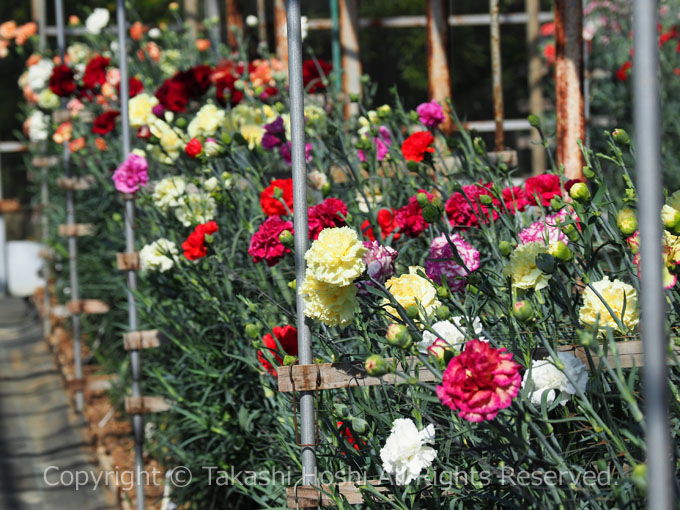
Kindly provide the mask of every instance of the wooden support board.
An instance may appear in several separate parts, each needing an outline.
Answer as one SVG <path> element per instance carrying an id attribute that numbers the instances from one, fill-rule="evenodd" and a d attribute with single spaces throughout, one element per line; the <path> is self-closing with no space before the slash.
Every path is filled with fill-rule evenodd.
<path id="1" fill-rule="evenodd" d="M 148 396 L 142 397 L 125 397 L 125 411 L 129 414 L 142 414 L 160 412 L 164 412 L 170 409 L 173 405 L 162 397 Z"/>
<path id="2" fill-rule="evenodd" d="M 76 236 L 74 237 L 83 236 L 88 236 L 94 233 L 94 224 L 60 224 L 58 227 L 58 234 L 61 236 L 69 236 L 67 237 Z"/>
<path id="3" fill-rule="evenodd" d="M 103 314 L 109 312 L 109 305 L 100 300 L 90 299 L 86 299 L 82 300 L 71 300 L 66 303 L 67 310 L 72 314 Z"/>
<path id="4" fill-rule="evenodd" d="M 633 341 L 628 341 L 616 342 L 616 348 L 618 352 L 618 358 L 620 366 L 624 368 L 640 367 L 644 366 L 643 347 L 643 343 L 640 339 Z M 562 352 L 569 352 L 580 359 L 588 367 L 586 348 L 582 346 L 562 346 L 557 349 Z M 613 367 L 617 366 L 615 356 L 610 352 L 607 357 L 607 362 Z M 673 350 L 676 356 L 680 357 L 680 348 L 675 347 Z M 541 357 L 548 357 L 547 351 L 540 350 Z M 595 363 L 597 363 L 597 358 L 591 350 L 591 355 Z M 674 363 L 673 358 L 669 356 L 668 363 Z"/>
<path id="5" fill-rule="evenodd" d="M 68 391 L 82 391 L 85 389 L 86 383 L 84 378 L 79 379 L 73 378 L 74 379 L 69 379 L 66 382 Z"/>
<path id="6" fill-rule="evenodd" d="M 0 214 L 15 212 L 20 211 L 21 207 L 19 200 L 15 199 L 11 199 L 0 199 Z"/>
<path id="7" fill-rule="evenodd" d="M 69 178 L 65 177 L 62 177 L 57 180 L 57 185 L 60 189 L 71 190 L 85 190 L 90 189 L 94 186 L 95 182 L 95 177 L 90 175 L 91 176 L 77 177 L 73 177 Z"/>
<path id="8" fill-rule="evenodd" d="M 120 270 L 140 270 L 140 261 L 138 252 L 127 252 L 123 253 L 116 253 L 117 261 L 117 268 Z"/>
<path id="9" fill-rule="evenodd" d="M 47 168 L 57 166 L 59 163 L 59 158 L 55 156 L 35 156 L 31 162 L 33 167 L 38 168 Z"/>
<path id="10" fill-rule="evenodd" d="M 287 487 L 287 504 L 288 508 L 315 508 L 321 506 L 331 506 L 335 504 L 324 492 L 333 493 L 334 491 L 333 487 L 326 485 L 321 485 L 321 493 L 317 487 L 309 486 Z M 359 487 L 352 482 L 342 482 L 335 485 L 335 491 L 345 497 L 350 505 L 361 504 L 364 502 Z M 374 486 L 375 490 L 381 493 L 387 493 L 388 487 L 378 487 L 379 481 L 369 481 L 368 483 Z"/>
<path id="11" fill-rule="evenodd" d="M 144 331 L 137 331 L 129 332 L 124 334 L 124 347 L 126 351 L 160 347 L 163 339 L 161 333 L 157 330 L 148 330 Z"/>
<path id="12" fill-rule="evenodd" d="M 61 124 L 70 120 L 70 112 L 67 110 L 55 110 L 52 114 L 52 119 L 55 124 Z"/>

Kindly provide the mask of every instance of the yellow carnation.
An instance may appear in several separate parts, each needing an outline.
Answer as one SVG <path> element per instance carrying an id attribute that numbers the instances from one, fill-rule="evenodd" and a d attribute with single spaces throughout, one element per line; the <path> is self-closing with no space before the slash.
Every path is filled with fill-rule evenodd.
<path id="1" fill-rule="evenodd" d="M 187 128 L 187 132 L 191 138 L 197 138 L 204 139 L 215 134 L 220 126 L 223 124 L 225 116 L 225 111 L 212 104 L 206 104 L 198 111 L 196 115 L 189 124 Z"/>
<path id="2" fill-rule="evenodd" d="M 612 316 L 602 300 L 604 300 L 624 326 L 630 330 L 634 329 L 639 321 L 637 292 L 633 287 L 616 279 L 611 282 L 606 275 L 603 280 L 593 283 L 592 286 L 602 298 L 598 297 L 590 287 L 586 287 L 583 296 L 583 303 L 579 312 L 579 321 L 588 326 L 595 326 L 599 314 L 599 329 L 604 331 L 607 327 L 617 330 L 621 330 L 616 320 Z M 625 314 L 623 312 L 625 299 Z"/>
<path id="3" fill-rule="evenodd" d="M 310 274 L 307 274 L 301 290 L 305 300 L 305 316 L 316 319 L 329 326 L 347 327 L 352 322 L 357 302 L 356 298 L 357 290 L 353 283 L 346 286 L 338 286 L 319 281 Z"/>
<path id="4" fill-rule="evenodd" d="M 417 274 L 418 271 L 425 272 L 421 267 L 415 266 L 411 266 L 408 274 L 404 274 L 398 277 L 391 277 L 385 284 L 385 286 L 400 305 L 405 309 L 411 306 L 419 305 L 428 316 L 441 304 L 437 299 L 436 290 L 432 283 L 427 279 Z M 389 305 L 389 299 L 383 302 L 389 306 L 384 307 L 388 313 L 398 317 L 399 315 L 396 309 Z"/>
<path id="5" fill-rule="evenodd" d="M 345 286 L 349 285 L 365 271 L 365 265 L 362 258 L 367 250 L 357 236 L 356 232 L 348 227 L 323 229 L 319 235 L 305 255 L 308 266 L 307 272 L 318 280 L 332 285 Z"/>
<path id="6" fill-rule="evenodd" d="M 140 127 L 150 123 L 155 117 L 152 112 L 153 107 L 158 103 L 157 98 L 145 93 L 141 93 L 129 99 L 129 121 L 131 127 Z"/>
<path id="7" fill-rule="evenodd" d="M 523 289 L 532 289 L 539 290 L 547 286 L 551 276 L 544 273 L 537 267 L 536 262 L 537 255 L 547 252 L 548 248 L 543 243 L 531 242 L 517 247 L 510 256 L 508 265 L 504 269 L 504 274 L 511 277 L 513 287 Z"/>
<path id="8" fill-rule="evenodd" d="M 261 143 L 263 137 L 265 132 L 264 128 L 262 126 L 255 124 L 249 124 L 243 125 L 240 129 L 240 133 L 247 142 L 250 150 L 252 150 Z"/>

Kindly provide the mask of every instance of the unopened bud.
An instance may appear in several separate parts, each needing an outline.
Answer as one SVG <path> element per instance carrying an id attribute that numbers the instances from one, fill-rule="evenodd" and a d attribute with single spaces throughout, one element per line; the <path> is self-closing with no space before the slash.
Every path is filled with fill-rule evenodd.
<path id="1" fill-rule="evenodd" d="M 570 190 L 569 193 L 572 199 L 584 203 L 588 202 L 591 198 L 591 194 L 586 184 L 582 182 L 578 182 L 573 185 Z"/>
<path id="2" fill-rule="evenodd" d="M 260 335 L 260 325 L 251 323 L 247 324 L 246 323 L 245 329 L 246 335 L 251 338 L 254 339 L 258 338 Z"/>
<path id="3" fill-rule="evenodd" d="M 612 136 L 615 141 L 620 144 L 625 145 L 629 145 L 630 143 L 630 138 L 628 134 L 625 130 L 618 128 L 612 132 Z"/>
<path id="4" fill-rule="evenodd" d="M 534 318 L 534 309 L 529 301 L 516 301 L 513 306 L 513 315 L 518 321 L 523 322 L 528 322 Z"/>
<path id="5" fill-rule="evenodd" d="M 661 218 L 663 223 L 666 228 L 671 230 L 675 228 L 680 225 L 680 212 L 674 208 L 668 205 L 663 205 L 661 212 Z"/>
<path id="6" fill-rule="evenodd" d="M 435 313 L 437 318 L 442 321 L 445 320 L 449 319 L 450 315 L 450 311 L 449 307 L 445 305 L 442 305 L 437 308 Z"/>
<path id="7" fill-rule="evenodd" d="M 560 241 L 556 241 L 551 243 L 549 247 L 548 253 L 556 259 L 564 262 L 568 261 L 572 258 L 573 254 L 569 248 L 564 242 Z"/>
<path id="8" fill-rule="evenodd" d="M 294 244 L 294 237 L 292 233 L 288 230 L 285 230 L 281 232 L 279 236 L 279 240 L 284 246 L 288 248 L 292 248 Z"/>
<path id="9" fill-rule="evenodd" d="M 504 256 L 509 256 L 512 252 L 514 248 L 512 243 L 511 243 L 507 241 L 501 241 L 499 244 L 499 249 L 500 253 Z"/>
<path id="10" fill-rule="evenodd" d="M 406 326 L 398 324 L 392 323 L 388 328 L 386 336 L 388 343 L 393 346 L 402 348 L 406 348 L 410 346 L 412 339 L 410 335 Z"/>
<path id="11" fill-rule="evenodd" d="M 423 208 L 429 204 L 429 199 L 426 193 L 421 192 L 417 194 L 417 202 L 420 207 Z"/>
<path id="12" fill-rule="evenodd" d="M 427 204 L 422 210 L 422 215 L 424 220 L 429 223 L 436 223 L 440 219 L 441 215 L 441 211 L 435 206 L 431 204 Z"/>
<path id="13" fill-rule="evenodd" d="M 530 114 L 527 118 L 528 121 L 531 126 L 538 129 L 541 126 L 540 119 L 537 115 L 533 114 Z"/>
<path id="14" fill-rule="evenodd" d="M 379 355 L 375 354 L 367 358 L 364 365 L 366 372 L 370 375 L 375 377 L 379 377 L 386 374 L 391 372 L 391 368 L 387 363 L 385 359 Z"/>
<path id="15" fill-rule="evenodd" d="M 617 226 L 623 235 L 632 235 L 637 229 L 637 220 L 635 212 L 631 208 L 624 207 L 618 212 L 617 217 Z"/>

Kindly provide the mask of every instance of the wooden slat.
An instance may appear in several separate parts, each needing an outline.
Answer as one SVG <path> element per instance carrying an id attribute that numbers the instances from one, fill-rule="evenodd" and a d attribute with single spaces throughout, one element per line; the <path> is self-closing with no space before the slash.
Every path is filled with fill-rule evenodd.
<path id="1" fill-rule="evenodd" d="M 21 207 L 19 200 L 7 198 L 8 199 L 0 199 L 0 214 L 16 212 L 20 211 Z"/>
<path id="2" fill-rule="evenodd" d="M 150 396 L 138 397 L 131 397 L 129 396 L 125 398 L 125 411 L 129 414 L 142 414 L 160 412 L 164 412 L 170 409 L 172 405 L 170 402 L 161 397 Z"/>
<path id="3" fill-rule="evenodd" d="M 91 393 L 103 393 L 110 390 L 114 384 L 118 382 L 118 376 L 114 375 L 110 375 L 106 376 L 96 376 L 98 377 L 93 379 L 87 378 L 85 385 L 85 390 Z"/>
<path id="4" fill-rule="evenodd" d="M 124 334 L 124 347 L 126 351 L 160 347 L 162 340 L 162 334 L 157 330 L 148 330 L 144 331 L 137 331 L 129 332 Z"/>
<path id="5" fill-rule="evenodd" d="M 90 224 L 60 224 L 58 227 L 58 234 L 61 236 L 88 236 L 94 234 L 94 225 Z"/>
<path id="6" fill-rule="evenodd" d="M 626 341 L 616 342 L 616 348 L 618 352 L 619 363 L 622 368 L 644 367 L 643 342 L 639 340 L 633 341 Z M 557 349 L 562 352 L 570 352 L 581 360 L 588 366 L 586 348 L 582 346 L 562 346 Z M 607 361 L 612 367 L 616 367 L 616 359 L 610 349 L 610 353 L 607 357 Z M 680 357 L 680 348 L 675 347 L 674 350 L 676 356 Z M 669 354 L 668 362 L 672 364 L 674 360 Z M 541 350 L 542 357 L 547 357 L 547 352 Z M 591 352 L 594 361 L 597 362 L 597 357 Z"/>
<path id="7" fill-rule="evenodd" d="M 82 379 L 78 379 L 72 378 L 74 379 L 68 379 L 66 382 L 68 391 L 83 391 L 85 387 L 85 379 L 81 378 Z"/>
<path id="8" fill-rule="evenodd" d="M 90 299 L 86 299 L 82 300 L 71 300 L 66 303 L 66 307 L 71 314 L 103 314 L 109 312 L 109 305 L 100 300 Z"/>
<path id="9" fill-rule="evenodd" d="M 334 506 L 332 500 L 322 492 L 334 493 L 333 488 L 328 485 L 321 485 L 322 493 L 317 487 L 309 486 L 287 487 L 287 504 L 288 508 L 315 508 L 319 506 Z M 364 500 L 361 494 L 359 487 L 352 482 L 342 482 L 335 485 L 336 492 L 344 496 L 350 505 L 362 504 Z M 373 480 L 367 483 L 374 485 L 375 490 L 381 493 L 386 493 L 389 487 L 379 487 L 380 481 Z"/>
<path id="10" fill-rule="evenodd" d="M 57 180 L 57 185 L 60 189 L 71 190 L 85 190 L 90 189 L 94 186 L 95 182 L 95 177 L 90 175 L 87 176 L 66 178 L 68 177 L 62 177 Z"/>
<path id="11" fill-rule="evenodd" d="M 117 268 L 120 270 L 140 270 L 139 252 L 126 252 L 124 253 L 116 253 L 117 261 Z"/>
<path id="12" fill-rule="evenodd" d="M 37 156 L 32 159 L 32 166 L 36 168 L 46 168 L 53 167 L 58 165 L 60 161 L 58 157 L 54 156 Z"/>
<path id="13" fill-rule="evenodd" d="M 45 247 L 47 248 L 41 248 L 38 253 L 38 257 L 45 259 L 52 259 L 54 256 L 54 251 L 50 248 Z"/>
<path id="14" fill-rule="evenodd" d="M 59 124 L 70 120 L 70 112 L 67 110 L 55 110 L 52 114 L 52 119 L 54 123 Z"/>

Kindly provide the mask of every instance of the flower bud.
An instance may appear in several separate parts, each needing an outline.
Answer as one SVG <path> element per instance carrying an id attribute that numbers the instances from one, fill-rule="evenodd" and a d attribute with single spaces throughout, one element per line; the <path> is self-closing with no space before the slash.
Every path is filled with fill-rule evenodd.
<path id="1" fill-rule="evenodd" d="M 539 129 L 541 125 L 540 120 L 538 116 L 534 114 L 530 114 L 527 118 L 528 121 L 531 126 L 537 129 Z"/>
<path id="2" fill-rule="evenodd" d="M 294 279 L 287 284 L 289 288 L 295 291 L 296 291 L 296 280 Z"/>
<path id="3" fill-rule="evenodd" d="M 482 205 L 492 205 L 493 201 L 493 197 L 489 195 L 484 194 L 479 196 L 479 199 Z"/>
<path id="4" fill-rule="evenodd" d="M 227 145 L 231 144 L 232 140 L 230 133 L 226 132 L 224 132 L 221 137 L 221 141 L 226 145 Z"/>
<path id="5" fill-rule="evenodd" d="M 350 416 L 350 410 L 348 406 L 342 403 L 335 403 L 333 405 L 335 417 L 336 416 L 343 418 L 346 418 Z"/>
<path id="6" fill-rule="evenodd" d="M 512 253 L 513 249 L 514 249 L 513 244 L 508 241 L 501 241 L 499 244 L 499 249 L 500 253 L 504 256 L 508 256 Z"/>
<path id="7" fill-rule="evenodd" d="M 623 235 L 632 235 L 637 229 L 637 220 L 635 212 L 631 208 L 624 207 L 618 212 L 617 217 L 617 226 Z"/>
<path id="8" fill-rule="evenodd" d="M 221 148 L 217 141 L 211 138 L 207 138 L 204 147 L 205 155 L 209 157 L 214 157 L 220 154 Z"/>
<path id="9" fill-rule="evenodd" d="M 578 240 L 578 232 L 573 223 L 568 223 L 570 224 L 565 225 L 562 227 L 562 231 L 568 236 L 571 241 L 575 241 Z"/>
<path id="10" fill-rule="evenodd" d="M 550 202 L 550 206 L 552 210 L 557 212 L 563 208 L 564 204 L 561 198 L 556 196 L 552 198 Z"/>
<path id="11" fill-rule="evenodd" d="M 680 225 L 680 211 L 679 211 L 668 205 L 663 205 L 661 212 L 661 218 L 663 223 L 666 228 L 671 230 L 675 228 Z"/>
<path id="12" fill-rule="evenodd" d="M 647 468 L 646 464 L 637 464 L 633 469 L 631 478 L 635 486 L 642 492 L 646 493 L 647 489 Z"/>
<path id="13" fill-rule="evenodd" d="M 292 233 L 288 230 L 285 230 L 281 232 L 279 236 L 279 240 L 284 246 L 288 248 L 292 248 L 294 244 L 294 237 Z"/>
<path id="14" fill-rule="evenodd" d="M 259 324 L 248 323 L 250 324 L 246 324 L 245 329 L 246 335 L 251 338 L 254 339 L 258 338 L 260 335 L 261 328 Z"/>
<path id="15" fill-rule="evenodd" d="M 409 119 L 414 122 L 418 122 L 419 120 L 419 116 L 417 112 L 412 110 L 408 112 Z"/>
<path id="16" fill-rule="evenodd" d="M 349 97 L 350 102 L 355 102 L 353 103 L 359 102 L 359 94 L 355 93 L 349 93 L 348 97 Z"/>
<path id="17" fill-rule="evenodd" d="M 441 211 L 435 206 L 431 204 L 427 204 L 422 210 L 422 215 L 424 220 L 429 223 L 436 223 L 440 219 L 441 215 Z"/>
<path id="18" fill-rule="evenodd" d="M 426 193 L 421 192 L 417 194 L 417 202 L 420 207 L 423 208 L 429 204 L 429 199 Z"/>
<path id="19" fill-rule="evenodd" d="M 486 145 L 484 141 L 481 137 L 475 137 L 473 140 L 473 146 L 476 151 L 480 154 L 485 155 L 487 151 L 487 149 Z"/>
<path id="20" fill-rule="evenodd" d="M 618 128 L 612 132 L 612 136 L 615 141 L 619 144 L 624 145 L 630 145 L 630 138 L 626 131 L 622 129 Z"/>
<path id="21" fill-rule="evenodd" d="M 583 169 L 583 175 L 589 179 L 591 179 L 595 177 L 595 173 L 591 167 L 589 166 L 584 166 Z"/>
<path id="22" fill-rule="evenodd" d="M 366 372 L 370 375 L 375 377 L 379 377 L 386 374 L 391 372 L 391 366 L 389 366 L 384 358 L 379 355 L 375 354 L 367 358 L 364 365 Z"/>
<path id="23" fill-rule="evenodd" d="M 359 434 L 364 434 L 368 427 L 367 421 L 361 418 L 351 417 L 350 419 L 353 431 Z"/>
<path id="24" fill-rule="evenodd" d="M 551 242 L 550 244 L 548 252 L 551 255 L 556 259 L 564 262 L 568 261 L 572 258 L 573 254 L 569 248 L 564 242 L 561 241 Z"/>
<path id="25" fill-rule="evenodd" d="M 331 190 L 331 184 L 328 182 L 327 182 L 322 185 L 321 190 L 322 194 L 324 198 L 328 196 L 330 194 Z"/>
<path id="26" fill-rule="evenodd" d="M 437 287 L 437 297 L 441 299 L 444 299 L 450 296 L 449 290 L 447 287 L 442 285 L 442 286 Z"/>
<path id="27" fill-rule="evenodd" d="M 445 305 L 441 305 L 436 309 L 435 314 L 438 319 L 443 321 L 449 319 L 450 315 L 450 311 L 449 307 Z"/>
<path id="28" fill-rule="evenodd" d="M 429 346 L 427 350 L 429 355 L 433 356 L 439 359 L 443 359 L 450 346 L 447 342 L 439 338 L 436 338 L 431 346 Z"/>
<path id="29" fill-rule="evenodd" d="M 175 124 L 178 125 L 176 126 L 182 129 L 186 128 L 187 124 L 186 118 L 180 117 L 176 120 Z"/>
<path id="30" fill-rule="evenodd" d="M 518 301 L 513 304 L 513 315 L 518 321 L 523 322 L 528 322 L 534 318 L 534 311 L 532 306 L 529 301 Z"/>
<path id="31" fill-rule="evenodd" d="M 410 335 L 406 326 L 398 324 L 392 323 L 388 328 L 386 336 L 387 340 L 389 344 L 395 347 L 406 348 L 410 346 L 412 339 Z"/>
<path id="32" fill-rule="evenodd" d="M 419 165 L 417 162 L 410 160 L 406 162 L 407 169 L 411 172 L 417 172 L 418 170 Z"/>
<path id="33" fill-rule="evenodd" d="M 575 200 L 583 203 L 587 202 L 591 199 L 591 195 L 589 190 L 586 184 L 582 182 L 576 182 L 571 188 L 569 192 L 571 198 Z"/>

